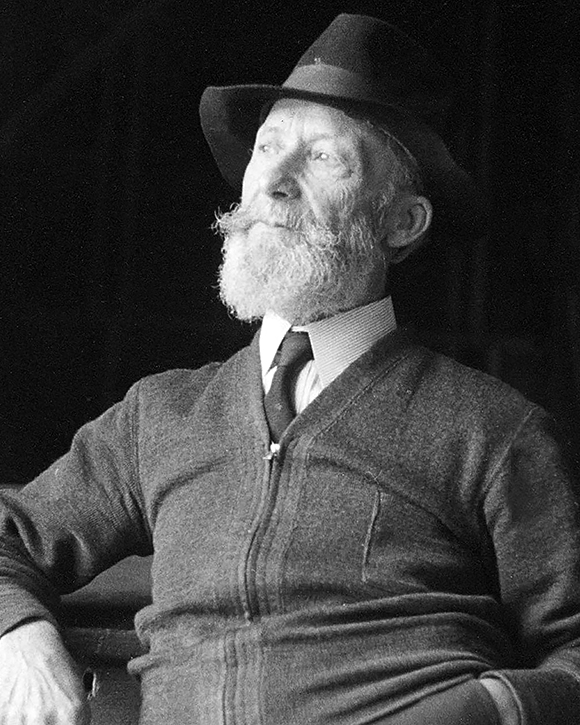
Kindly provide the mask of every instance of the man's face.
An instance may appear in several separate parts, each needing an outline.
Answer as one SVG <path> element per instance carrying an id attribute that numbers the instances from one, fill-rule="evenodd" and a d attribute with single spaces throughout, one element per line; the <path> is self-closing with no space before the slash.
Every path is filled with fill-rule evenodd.
<path id="1" fill-rule="evenodd" d="M 242 206 L 270 204 L 279 209 L 284 208 L 296 214 L 310 215 L 322 224 L 333 224 L 347 195 L 355 207 L 377 194 L 385 177 L 385 146 L 371 129 L 335 108 L 300 100 L 286 99 L 276 103 L 258 132 L 253 153 L 245 172 L 242 193 Z"/>
<path id="2" fill-rule="evenodd" d="M 392 155 L 385 141 L 370 127 L 349 117 L 338 109 L 301 100 L 285 99 L 275 104 L 257 134 L 255 147 L 244 176 L 241 203 L 238 209 L 218 219 L 218 227 L 225 237 L 224 262 L 220 274 L 222 298 L 242 320 L 259 318 L 269 309 L 296 324 L 310 322 L 369 302 L 382 295 L 386 267 L 381 242 L 383 234 L 385 199 L 388 195 Z M 379 198 L 383 212 L 378 213 Z"/>

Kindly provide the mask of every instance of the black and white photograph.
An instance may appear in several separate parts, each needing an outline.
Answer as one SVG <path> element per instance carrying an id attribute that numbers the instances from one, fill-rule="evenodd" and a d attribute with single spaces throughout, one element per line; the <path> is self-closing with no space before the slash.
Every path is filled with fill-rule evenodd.
<path id="1" fill-rule="evenodd" d="M 6 0 L 0 14 L 0 725 L 577 725 L 580 708 L 580 10 L 575 0 L 368 0 L 354 1 Z"/>

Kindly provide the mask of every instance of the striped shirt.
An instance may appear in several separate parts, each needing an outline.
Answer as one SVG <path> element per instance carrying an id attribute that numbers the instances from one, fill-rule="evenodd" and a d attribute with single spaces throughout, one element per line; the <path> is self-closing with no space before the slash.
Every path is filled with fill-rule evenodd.
<path id="1" fill-rule="evenodd" d="M 396 322 L 391 298 L 387 297 L 361 307 L 356 308 L 330 318 L 311 323 L 305 326 L 296 326 L 291 329 L 309 332 L 314 358 L 303 368 L 298 377 L 295 392 L 295 403 L 297 412 L 301 412 L 313 399 L 354 361 L 373 346 L 377 341 L 396 328 Z M 290 323 L 273 313 L 267 312 L 264 318 L 260 332 L 260 354 L 263 384 L 265 392 L 269 390 L 275 371 L 274 360 L 278 349 L 286 333 L 291 327 Z"/>

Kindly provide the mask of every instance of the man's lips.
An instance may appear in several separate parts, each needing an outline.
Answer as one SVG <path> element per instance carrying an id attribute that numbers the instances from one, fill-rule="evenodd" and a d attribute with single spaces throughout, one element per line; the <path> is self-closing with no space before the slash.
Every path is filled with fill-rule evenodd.
<path id="1" fill-rule="evenodd" d="M 294 228 L 283 223 L 279 222 L 262 220 L 263 219 L 259 219 L 254 222 L 254 226 L 260 224 L 271 228 L 275 228 L 282 229 L 290 231 L 297 231 Z"/>

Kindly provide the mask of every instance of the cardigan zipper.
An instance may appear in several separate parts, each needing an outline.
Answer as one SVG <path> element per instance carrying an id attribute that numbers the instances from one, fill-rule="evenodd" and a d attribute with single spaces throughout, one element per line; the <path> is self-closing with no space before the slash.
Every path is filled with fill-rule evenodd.
<path id="1" fill-rule="evenodd" d="M 251 622 L 261 613 L 257 588 L 257 561 L 260 551 L 262 541 L 271 519 L 276 500 L 277 488 L 272 477 L 272 470 L 279 457 L 280 444 L 271 443 L 269 452 L 263 458 L 265 464 L 260 502 L 253 523 L 250 541 L 245 559 L 244 574 L 244 614 L 246 621 Z"/>
<path id="2" fill-rule="evenodd" d="M 270 446 L 270 450 L 263 458 L 263 460 L 270 461 L 277 458 L 279 454 L 280 444 L 271 442 Z"/>

